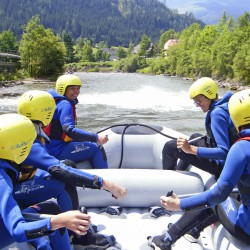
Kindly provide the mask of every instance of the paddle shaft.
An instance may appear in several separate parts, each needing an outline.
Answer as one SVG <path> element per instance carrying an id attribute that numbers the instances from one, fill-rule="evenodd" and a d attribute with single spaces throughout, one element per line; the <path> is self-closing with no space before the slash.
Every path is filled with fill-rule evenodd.
<path id="1" fill-rule="evenodd" d="M 54 215 L 44 214 L 30 213 L 26 212 L 22 212 L 23 217 L 27 220 L 34 221 L 40 220 L 42 219 L 54 217 L 52 216 Z"/>
<path id="2" fill-rule="evenodd" d="M 206 137 L 208 135 L 203 135 L 198 137 L 197 137 L 193 139 L 189 140 L 188 141 L 189 144 L 197 141 Z"/>

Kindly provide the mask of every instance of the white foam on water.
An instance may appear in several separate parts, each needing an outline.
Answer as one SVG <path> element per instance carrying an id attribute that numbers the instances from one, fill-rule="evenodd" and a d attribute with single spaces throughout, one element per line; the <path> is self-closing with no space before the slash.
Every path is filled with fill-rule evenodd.
<path id="1" fill-rule="evenodd" d="M 0 113 L 1 111 L 4 112 L 17 112 L 17 110 L 18 98 L 4 98 L 0 99 Z"/>
<path id="2" fill-rule="evenodd" d="M 85 93 L 80 94 L 78 99 L 80 104 L 100 105 L 104 105 L 113 106 L 117 108 L 136 109 L 147 109 L 156 110 L 160 112 L 172 111 L 189 110 L 198 110 L 194 106 L 191 100 L 189 99 L 187 91 L 183 91 L 179 92 L 168 91 L 158 87 L 150 86 L 142 86 L 136 90 L 132 91 L 106 92 L 108 93 L 95 93 L 91 94 Z"/>

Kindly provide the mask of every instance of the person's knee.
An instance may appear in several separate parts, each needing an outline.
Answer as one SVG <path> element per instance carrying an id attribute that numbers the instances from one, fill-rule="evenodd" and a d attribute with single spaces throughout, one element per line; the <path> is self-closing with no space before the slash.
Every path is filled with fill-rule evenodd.
<path id="1" fill-rule="evenodd" d="M 171 140 L 167 142 L 166 142 L 163 148 L 162 153 L 165 154 L 169 153 L 171 150 L 172 149 L 176 149 L 177 147 L 177 145 L 176 140 Z"/>
<path id="2" fill-rule="evenodd" d="M 62 163 L 66 165 L 76 169 L 77 167 L 77 166 L 74 161 L 73 161 L 69 159 L 68 159 L 61 160 Z"/>
<path id="3" fill-rule="evenodd" d="M 51 214 L 55 215 L 61 213 L 62 211 L 57 203 L 53 201 L 48 201 L 44 202 L 37 204 L 33 206 L 30 207 L 34 209 L 39 213 L 50 214 Z"/>
<path id="4" fill-rule="evenodd" d="M 189 140 L 192 139 L 202 136 L 202 134 L 198 133 L 194 133 L 190 135 L 192 136 L 189 137 Z"/>

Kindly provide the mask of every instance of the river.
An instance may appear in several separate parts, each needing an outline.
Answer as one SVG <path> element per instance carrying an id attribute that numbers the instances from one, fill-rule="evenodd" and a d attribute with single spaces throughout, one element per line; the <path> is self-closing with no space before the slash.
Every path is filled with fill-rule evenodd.
<path id="1" fill-rule="evenodd" d="M 79 96 L 79 104 L 77 105 L 78 127 L 87 130 L 95 132 L 112 125 L 119 124 L 137 123 L 149 125 L 160 125 L 168 127 L 188 135 L 194 132 L 204 133 L 204 120 L 205 114 L 198 108 L 194 106 L 193 102 L 189 99 L 188 92 L 189 87 L 192 83 L 192 81 L 174 77 L 123 73 L 81 73 L 79 72 L 75 75 L 79 76 L 84 83 Z M 16 112 L 18 97 L 5 97 L 0 99 L 1 108 L 0 113 L 12 112 Z M 40 89 L 47 90 L 50 86 L 44 86 L 32 85 L 25 88 L 24 86 L 20 87 L 24 91 L 31 89 Z M 220 89 L 220 95 L 225 94 L 225 89 Z"/>

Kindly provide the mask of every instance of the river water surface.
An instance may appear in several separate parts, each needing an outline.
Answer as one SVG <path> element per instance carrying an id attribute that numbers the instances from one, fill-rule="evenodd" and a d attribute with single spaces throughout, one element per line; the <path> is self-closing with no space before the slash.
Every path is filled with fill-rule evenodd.
<path id="1" fill-rule="evenodd" d="M 179 78 L 162 76 L 122 73 L 78 73 L 75 74 L 79 76 L 84 83 L 79 96 L 79 104 L 77 105 L 78 127 L 87 130 L 95 132 L 112 125 L 119 124 L 138 123 L 148 125 L 160 125 L 168 127 L 188 135 L 194 132 L 204 133 L 204 120 L 205 114 L 198 108 L 194 106 L 193 102 L 189 99 L 188 92 L 189 87 L 193 82 Z M 1 98 L 0 103 L 0 113 L 16 112 L 18 97 L 10 97 L 8 98 Z M 22 91 L 33 89 L 40 89 L 47 90 L 50 86 L 45 86 L 31 85 L 27 87 L 22 86 Z M 220 95 L 224 94 L 225 90 L 220 88 Z"/>

